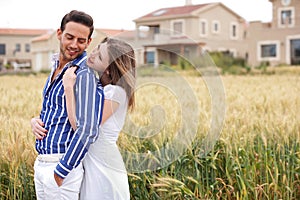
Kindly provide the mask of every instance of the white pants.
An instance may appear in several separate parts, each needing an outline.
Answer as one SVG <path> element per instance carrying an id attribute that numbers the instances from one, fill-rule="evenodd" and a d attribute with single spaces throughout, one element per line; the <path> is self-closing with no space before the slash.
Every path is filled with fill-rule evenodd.
<path id="1" fill-rule="evenodd" d="M 81 164 L 71 171 L 68 175 L 64 180 L 62 185 L 59 188 L 54 179 L 54 170 L 58 163 L 59 162 L 44 162 L 36 159 L 34 166 L 34 178 L 36 194 L 38 200 L 75 200 L 79 199 L 79 193 L 84 173 L 83 168 Z"/>

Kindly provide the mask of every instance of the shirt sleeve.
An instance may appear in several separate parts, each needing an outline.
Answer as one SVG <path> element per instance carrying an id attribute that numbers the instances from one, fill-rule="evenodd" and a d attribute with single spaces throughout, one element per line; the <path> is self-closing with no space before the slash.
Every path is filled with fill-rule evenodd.
<path id="1" fill-rule="evenodd" d="M 121 87 L 116 85 L 114 85 L 108 84 L 110 85 L 106 85 L 104 88 L 105 99 L 114 101 L 120 104 L 126 100 L 126 94 L 125 90 Z"/>
<path id="2" fill-rule="evenodd" d="M 65 154 L 56 167 L 55 173 L 62 178 L 65 178 L 70 172 L 73 168 L 77 167 L 85 156 L 91 143 L 92 143 L 97 139 L 98 135 L 99 128 L 101 120 L 103 103 L 103 90 L 102 93 L 97 90 L 97 81 L 93 73 L 81 73 L 77 74 L 75 95 L 76 101 L 76 108 L 77 128 L 72 139 L 68 148 Z"/>

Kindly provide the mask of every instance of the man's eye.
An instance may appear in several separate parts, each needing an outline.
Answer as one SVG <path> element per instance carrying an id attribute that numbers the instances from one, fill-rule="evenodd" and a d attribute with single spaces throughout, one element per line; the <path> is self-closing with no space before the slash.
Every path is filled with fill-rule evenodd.
<path id="1" fill-rule="evenodd" d="M 87 41 L 85 40 L 79 40 L 80 45 L 81 44 L 83 44 Z"/>

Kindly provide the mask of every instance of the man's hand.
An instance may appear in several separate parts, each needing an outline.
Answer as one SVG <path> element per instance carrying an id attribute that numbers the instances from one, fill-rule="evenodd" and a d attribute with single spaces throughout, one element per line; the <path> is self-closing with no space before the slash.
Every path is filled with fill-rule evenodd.
<path id="1" fill-rule="evenodd" d="M 64 179 L 60 177 L 56 174 L 54 172 L 54 178 L 56 182 L 59 187 L 62 185 Z"/>
<path id="2" fill-rule="evenodd" d="M 44 128 L 44 124 L 41 119 L 37 118 L 32 118 L 31 120 L 31 124 L 32 132 L 36 138 L 37 139 L 41 140 L 42 139 L 46 136 L 47 130 Z"/>

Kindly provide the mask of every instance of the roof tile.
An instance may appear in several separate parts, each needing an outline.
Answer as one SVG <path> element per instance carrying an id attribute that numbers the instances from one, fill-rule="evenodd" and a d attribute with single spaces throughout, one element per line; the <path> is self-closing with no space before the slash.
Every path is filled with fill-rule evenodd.
<path id="1" fill-rule="evenodd" d="M 189 5 L 177 7 L 162 8 L 148 14 L 141 17 L 136 20 L 138 20 L 151 17 L 155 17 L 168 16 L 177 15 L 188 14 L 198 9 L 206 6 L 210 4 L 208 3 L 209 4 L 205 4 Z"/>

